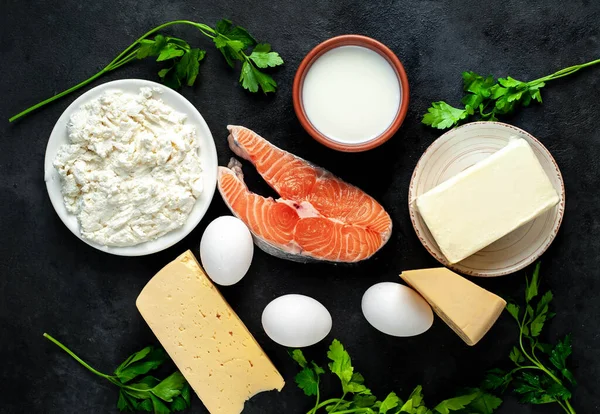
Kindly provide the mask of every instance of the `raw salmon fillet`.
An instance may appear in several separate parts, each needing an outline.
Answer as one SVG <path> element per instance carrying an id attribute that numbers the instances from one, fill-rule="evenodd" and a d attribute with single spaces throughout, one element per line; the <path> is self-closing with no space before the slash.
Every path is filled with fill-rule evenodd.
<path id="1" fill-rule="evenodd" d="M 379 203 L 356 187 L 346 183 L 329 172 L 275 146 L 249 129 L 239 126 L 228 126 L 230 148 L 240 157 L 250 161 L 265 180 L 279 195 L 280 199 L 266 198 L 250 192 L 244 182 L 240 162 L 232 158 L 227 169 L 219 166 L 218 179 L 218 188 L 224 200 L 235 216 L 241 219 L 249 228 L 258 247 L 274 256 L 290 260 L 304 262 L 315 260 L 338 262 L 355 262 L 369 258 L 387 242 L 391 235 L 392 225 L 390 217 Z"/>

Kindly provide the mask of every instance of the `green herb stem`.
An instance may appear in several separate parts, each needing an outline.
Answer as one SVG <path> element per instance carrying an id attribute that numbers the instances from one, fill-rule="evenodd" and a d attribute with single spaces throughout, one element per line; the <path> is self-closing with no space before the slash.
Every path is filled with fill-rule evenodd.
<path id="1" fill-rule="evenodd" d="M 205 36 L 211 39 L 215 39 L 215 37 L 219 36 L 231 42 L 229 37 L 216 31 L 208 25 L 187 20 L 174 20 L 160 25 L 150 30 L 140 37 L 125 49 L 114 59 L 96 74 L 72 87 L 30 107 L 23 111 L 9 118 L 9 122 L 13 122 L 38 109 L 48 104 L 85 86 L 105 74 L 137 59 L 137 52 L 142 41 L 161 30 L 174 25 L 189 25 L 195 27 Z M 255 65 L 250 58 L 243 50 L 237 52 L 242 59 L 241 59 L 254 67 Z"/>
<path id="2" fill-rule="evenodd" d="M 532 352 L 533 356 L 530 356 L 525 350 L 522 339 L 523 337 L 523 332 L 522 327 L 525 323 L 525 320 L 527 316 L 527 313 L 525 313 L 522 324 L 519 324 L 520 331 L 519 340 L 520 347 L 523 354 L 526 357 L 535 365 L 531 366 L 522 366 L 515 369 L 510 372 L 516 372 L 523 369 L 535 369 L 539 370 L 543 372 L 547 375 L 554 381 L 563 387 L 563 382 L 557 377 L 540 362 L 536 357 L 532 348 Z M 568 413 L 572 414 L 576 414 L 568 399 L 564 400 L 564 405 L 561 400 L 556 399 L 556 402 Z"/>
<path id="3" fill-rule="evenodd" d="M 295 377 L 295 381 L 307 396 L 317 396 L 317 404 L 305 414 L 316 414 L 320 409 L 330 414 L 350 414 L 399 413 L 404 405 L 411 405 L 411 413 L 426 413 L 455 411 L 466 412 L 479 412 L 485 407 L 486 414 L 491 414 L 503 401 L 481 388 L 469 388 L 466 393 L 440 402 L 432 411 L 425 406 L 421 385 L 414 388 L 407 401 L 403 402 L 395 392 L 390 392 L 383 400 L 379 400 L 364 383 L 365 379 L 352 365 L 351 357 L 338 340 L 334 339 L 327 352 L 327 357 L 330 361 L 327 366 L 331 372 L 341 381 L 343 393 L 342 398 L 332 398 L 319 402 L 319 376 L 325 373 L 324 369 L 313 361 L 309 363 L 300 349 L 290 350 L 290 356 L 300 366 L 301 370 Z"/>
<path id="4" fill-rule="evenodd" d="M 111 71 L 123 65 L 136 59 L 137 50 L 132 50 L 134 51 L 130 52 L 127 56 L 116 62 L 110 64 L 104 69 L 103 70 L 107 71 Z"/>
<path id="5" fill-rule="evenodd" d="M 107 379 L 112 382 L 113 377 L 102 373 L 98 371 L 92 367 L 80 358 L 75 354 L 68 348 L 50 335 L 44 332 L 43 336 L 52 342 L 59 347 L 87 369 L 93 373 L 97 375 Z"/>
<path id="6" fill-rule="evenodd" d="M 433 102 L 422 118 L 422 123 L 438 129 L 449 129 L 475 116 L 483 120 L 497 121 L 497 116 L 512 114 L 518 107 L 527 107 L 533 102 L 543 102 L 540 90 L 544 87 L 546 82 L 572 75 L 582 69 L 600 64 L 600 58 L 588 62 L 568 67 L 546 76 L 527 82 L 519 81 L 510 77 L 495 79 L 491 76 L 485 77 L 472 72 L 463 72 L 463 89 L 465 94 L 461 102 L 464 106 L 455 107 L 443 101 Z"/>
<path id="7" fill-rule="evenodd" d="M 125 389 L 139 392 L 143 393 L 145 392 L 149 392 L 149 389 L 142 389 L 136 388 L 130 385 L 124 384 L 118 380 L 118 378 L 114 376 L 106 376 L 105 378 L 108 380 L 113 384 L 121 388 Z"/>
<path id="8" fill-rule="evenodd" d="M 595 65 L 600 63 L 600 58 L 592 61 L 577 65 L 576 65 L 562 69 L 554 73 L 527 83 L 529 85 L 534 85 L 548 81 L 553 80 L 573 74 L 578 71 L 584 68 Z"/>
<path id="9" fill-rule="evenodd" d="M 540 370 L 540 368 L 536 365 L 529 365 L 525 366 L 520 366 L 510 371 L 511 374 L 523 370 L 529 369 L 536 370 Z"/>
<path id="10" fill-rule="evenodd" d="M 524 330 L 531 321 L 527 319 L 530 317 L 526 310 L 521 321 L 517 318 L 515 318 L 519 329 L 519 344 L 522 354 L 534 365 L 519 365 L 516 361 L 515 363 L 519 366 L 508 373 L 510 375 L 521 370 L 536 370 L 541 371 L 544 373 L 555 382 L 561 386 L 564 386 L 563 382 L 547 368 L 542 363 L 537 357 L 535 351 L 537 340 L 527 336 L 530 342 L 531 350 L 531 355 L 525 350 L 525 346 L 523 344 Z M 586 65 L 589 66 L 596 63 L 600 63 L 600 59 L 583 65 L 578 65 L 568 68 L 566 68 L 554 74 L 540 79 L 549 80 L 552 76 L 554 80 L 558 73 L 558 77 L 573 73 Z M 562 400 L 556 398 L 553 400 L 560 405 L 566 413 L 572 414 L 576 414 L 568 399 Z M 535 275 L 532 284 L 536 282 Z M 529 298 L 525 301 L 529 304 Z M 537 295 L 537 286 L 536 291 L 535 295 Z M 536 80 L 536 82 L 541 80 Z"/>
<path id="11" fill-rule="evenodd" d="M 9 118 L 9 122 L 13 122 L 19 119 L 33 111 L 85 86 L 106 73 L 115 69 L 130 61 L 135 59 L 135 52 L 133 49 L 143 40 L 152 34 L 166 27 L 177 24 L 187 24 L 195 26 L 199 24 L 186 20 L 177 20 L 160 25 L 149 31 L 133 43 L 123 51 L 105 67 L 96 74 L 72 87 L 57 94 Z"/>
<path id="12" fill-rule="evenodd" d="M 314 406 L 313 411 L 314 412 L 318 409 L 316 408 L 319 404 L 320 396 L 320 391 L 319 387 L 320 381 L 318 377 L 317 378 L 317 386 L 316 397 L 315 408 Z"/>
<path id="13" fill-rule="evenodd" d="M 557 403 L 563 408 L 566 413 L 572 414 L 576 414 L 575 410 L 574 410 L 569 401 L 570 400 L 565 400 L 564 402 L 559 400 L 556 400 Z"/>
<path id="14" fill-rule="evenodd" d="M 534 340 L 530 340 L 531 350 L 531 354 L 535 361 L 541 364 L 541 362 L 537 356 L 536 353 L 536 349 L 537 341 L 535 342 L 532 341 Z"/>
<path id="15" fill-rule="evenodd" d="M 180 24 L 185 24 L 195 26 L 199 25 L 197 23 L 186 20 L 177 20 L 169 22 L 160 25 L 154 28 L 147 32 L 139 38 L 128 47 L 116 57 L 113 61 L 109 63 L 105 69 L 118 62 L 134 48 L 138 44 L 149 36 L 167 27 Z"/>
<path id="16" fill-rule="evenodd" d="M 143 35 L 124 50 L 104 68 L 94 75 L 72 87 L 49 98 L 13 116 L 9 120 L 9 122 L 13 122 L 19 119 L 33 111 L 85 86 L 106 73 L 115 69 L 135 59 L 136 50 L 133 49 L 143 40 L 149 36 L 167 27 L 178 24 L 187 24 L 197 27 L 202 26 L 201 33 L 206 34 L 202 29 L 206 30 L 206 27 L 212 31 L 208 26 L 185 20 L 177 20 L 175 21 L 165 23 L 154 28 Z"/>
<path id="17" fill-rule="evenodd" d="M 35 105 L 34 105 L 27 109 L 10 118 L 9 117 L 9 122 L 13 122 L 28 114 L 33 111 L 62 97 L 90 83 L 101 76 L 108 71 L 104 69 L 99 72 L 86 80 L 62 92 Z"/>
<path id="18" fill-rule="evenodd" d="M 114 375 L 109 375 L 99 372 L 84 361 L 63 344 L 45 332 L 44 337 L 56 345 L 91 372 L 107 380 L 119 388 L 119 398 L 116 407 L 121 411 L 148 411 L 152 410 L 147 404 L 151 402 L 154 407 L 154 412 L 166 414 L 186 408 L 190 406 L 189 386 L 181 373 L 177 371 L 163 380 L 150 376 L 143 377 L 138 385 L 134 379 L 146 374 L 150 371 L 159 367 L 168 358 L 163 348 L 156 348 L 149 346 L 131 355 L 114 371 Z M 161 399 L 163 402 L 157 400 L 160 404 L 160 408 L 156 408 L 155 399 Z"/>
<path id="19" fill-rule="evenodd" d="M 565 400 L 565 402 L 564 403 L 568 410 L 566 411 L 571 414 L 577 414 L 571 405 L 569 400 Z"/>
<path id="20" fill-rule="evenodd" d="M 357 408 L 353 409 L 338 411 L 330 411 L 329 414 L 347 414 L 354 413 L 367 412 L 367 409 L 365 408 Z"/>
<path id="21" fill-rule="evenodd" d="M 340 405 L 341 402 L 345 401 L 344 399 L 347 394 L 345 391 L 342 396 L 338 401 L 335 406 L 334 406 L 330 412 L 334 412 L 336 408 Z"/>
<path id="22" fill-rule="evenodd" d="M 343 399 L 339 398 L 333 398 L 326 400 L 319 403 L 315 405 L 315 407 L 306 414 L 316 413 L 320 408 L 321 408 L 330 404 L 334 403 L 338 403 L 338 404 L 344 401 Z"/>

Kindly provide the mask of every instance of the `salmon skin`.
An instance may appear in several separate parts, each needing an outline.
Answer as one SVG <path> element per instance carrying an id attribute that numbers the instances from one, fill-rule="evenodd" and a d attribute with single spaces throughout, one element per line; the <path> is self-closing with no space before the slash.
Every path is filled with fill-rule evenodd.
<path id="1" fill-rule="evenodd" d="M 281 196 L 277 200 L 252 193 L 245 184 L 240 162 L 233 157 L 227 167 L 218 167 L 218 188 L 223 199 L 234 215 L 246 223 L 254 237 L 255 244 L 264 251 L 276 257 L 299 262 L 319 261 L 340 262 L 355 262 L 367 259 L 380 249 L 390 238 L 392 227 L 390 216 L 379 203 L 356 187 L 346 183 L 329 172 L 275 146 L 251 130 L 240 126 L 227 126 L 230 133 L 228 138 L 229 146 L 236 155 L 251 162 L 263 178 Z"/>

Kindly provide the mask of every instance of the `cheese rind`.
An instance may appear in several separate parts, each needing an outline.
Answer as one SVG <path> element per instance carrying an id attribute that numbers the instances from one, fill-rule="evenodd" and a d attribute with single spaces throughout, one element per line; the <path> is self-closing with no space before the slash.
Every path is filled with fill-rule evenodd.
<path id="1" fill-rule="evenodd" d="M 523 139 L 512 139 L 508 145 L 490 156 L 418 197 L 416 201 L 416 207 L 445 257 L 452 263 L 456 263 L 473 254 L 547 211 L 559 202 L 559 196 L 528 143 Z"/>
<path id="2" fill-rule="evenodd" d="M 475 345 L 486 334 L 496 321 L 506 305 L 506 301 L 494 294 L 480 287 L 459 275 L 445 268 L 433 268 L 417 270 L 405 271 L 399 276 L 420 294 L 432 307 L 435 313 L 447 324 L 470 346 Z"/>
<path id="3" fill-rule="evenodd" d="M 165 267 L 150 280 L 138 297 L 136 303 L 138 309 L 167 352 L 211 414 L 239 414 L 243 409 L 245 401 L 260 392 L 276 389 L 281 390 L 285 381 L 248 330 L 203 271 L 192 253 L 187 251 Z"/>

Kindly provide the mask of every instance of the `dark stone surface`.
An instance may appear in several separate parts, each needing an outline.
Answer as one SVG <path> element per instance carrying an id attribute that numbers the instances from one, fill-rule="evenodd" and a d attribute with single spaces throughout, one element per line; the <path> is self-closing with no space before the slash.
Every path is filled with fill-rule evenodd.
<path id="1" fill-rule="evenodd" d="M 385 336 L 369 326 L 360 312 L 360 299 L 366 288 L 379 281 L 397 281 L 400 270 L 438 265 L 415 238 L 406 209 L 409 178 L 419 156 L 440 133 L 420 125 L 420 117 L 431 101 L 445 99 L 456 103 L 461 95 L 460 74 L 463 69 L 530 80 L 570 65 L 600 57 L 599 1 L 383 1 L 379 2 L 334 0 L 214 2 L 184 1 L 3 1 L 0 22 L 0 47 L 2 66 L 0 181 L 1 185 L 0 302 L 0 413 L 79 413 L 116 411 L 116 389 L 92 375 L 40 335 L 50 332 L 103 372 L 112 370 L 128 354 L 156 340 L 135 308 L 135 299 L 149 277 L 187 248 L 197 251 L 203 229 L 213 218 L 228 213 L 218 194 L 203 222 L 183 242 L 150 257 L 130 258 L 111 256 L 88 247 L 71 234 L 53 211 L 43 182 L 43 162 L 46 143 L 56 119 L 82 90 L 10 126 L 7 117 L 90 76 L 146 30 L 166 21 L 181 18 L 210 23 L 227 16 L 250 30 L 257 38 L 271 42 L 287 63 L 273 74 L 281 87 L 274 96 L 252 96 L 237 85 L 237 72 L 230 71 L 208 40 L 187 27 L 168 30 L 209 50 L 196 87 L 181 92 L 198 107 L 213 131 L 222 165 L 232 156 L 225 143 L 227 123 L 247 125 L 283 148 L 321 165 L 370 193 L 386 207 L 395 222 L 392 239 L 373 259 L 355 266 L 305 265 L 282 261 L 257 251 L 249 274 L 240 284 L 221 290 L 289 382 L 281 394 L 264 392 L 247 403 L 245 413 L 303 413 L 312 405 L 292 383 L 296 369 L 283 348 L 268 340 L 259 324 L 262 310 L 271 299 L 286 293 L 304 293 L 322 301 L 331 311 L 335 325 L 327 340 L 307 350 L 308 356 L 324 362 L 327 344 L 335 337 L 344 342 L 373 391 L 381 396 L 392 390 L 405 397 L 415 385 L 422 384 L 430 403 L 452 396 L 458 387 L 477 384 L 487 368 L 504 364 L 518 332 L 508 315 L 503 315 L 491 332 L 474 348 L 467 347 L 439 318 L 425 335 L 404 339 Z M 600 66 L 549 85 L 543 93 L 545 104 L 523 110 L 507 121 L 534 134 L 550 149 L 562 170 L 567 188 L 567 208 L 562 230 L 543 260 L 543 288 L 553 288 L 558 314 L 546 331 L 549 341 L 572 331 L 574 347 L 572 366 L 579 383 L 572 403 L 580 414 L 600 411 L 599 260 L 600 144 L 596 121 L 600 110 Z M 411 86 L 411 105 L 405 123 L 393 139 L 378 150 L 360 154 L 339 154 L 316 143 L 303 131 L 292 110 L 291 95 L 292 78 L 302 57 L 319 42 L 344 32 L 369 35 L 389 45 L 405 64 Z M 505 297 L 521 297 L 524 281 L 523 273 L 475 282 Z M 128 65 L 92 84 L 123 78 L 156 79 L 156 65 L 149 61 Z M 499 413 L 559 413 L 559 406 L 528 407 L 508 396 Z M 266 185 L 247 167 L 250 188 L 265 193 Z M 192 412 L 206 412 L 199 400 L 194 399 Z M 337 384 L 327 384 L 327 395 L 338 394 Z"/>

